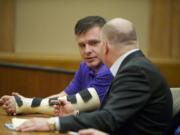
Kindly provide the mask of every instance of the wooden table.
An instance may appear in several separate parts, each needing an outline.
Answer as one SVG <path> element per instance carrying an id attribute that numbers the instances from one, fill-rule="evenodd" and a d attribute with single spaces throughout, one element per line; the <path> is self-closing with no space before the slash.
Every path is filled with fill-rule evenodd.
<path id="1" fill-rule="evenodd" d="M 15 117 L 20 118 L 25 118 L 40 117 L 50 117 L 47 115 L 38 114 L 26 115 L 12 116 L 8 116 L 4 110 L 3 110 L 1 106 L 0 107 L 0 135 L 55 135 L 59 134 L 60 135 L 69 135 L 67 134 L 58 133 L 52 132 L 18 132 L 9 130 L 6 128 L 4 126 L 5 123 L 11 123 L 11 119 Z"/>

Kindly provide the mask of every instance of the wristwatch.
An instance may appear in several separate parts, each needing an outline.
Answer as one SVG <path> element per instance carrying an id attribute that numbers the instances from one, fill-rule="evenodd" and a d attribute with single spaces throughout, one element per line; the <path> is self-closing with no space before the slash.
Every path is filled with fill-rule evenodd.
<path id="1" fill-rule="evenodd" d="M 48 123 L 51 131 L 55 131 L 55 129 L 56 117 L 52 117 L 48 119 Z"/>

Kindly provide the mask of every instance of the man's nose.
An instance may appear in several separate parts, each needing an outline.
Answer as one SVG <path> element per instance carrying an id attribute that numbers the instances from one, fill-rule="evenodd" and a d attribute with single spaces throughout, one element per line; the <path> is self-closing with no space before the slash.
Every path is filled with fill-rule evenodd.
<path id="1" fill-rule="evenodd" d="M 90 53 L 92 50 L 91 45 L 90 47 L 87 43 L 85 47 L 85 52 L 88 53 Z"/>

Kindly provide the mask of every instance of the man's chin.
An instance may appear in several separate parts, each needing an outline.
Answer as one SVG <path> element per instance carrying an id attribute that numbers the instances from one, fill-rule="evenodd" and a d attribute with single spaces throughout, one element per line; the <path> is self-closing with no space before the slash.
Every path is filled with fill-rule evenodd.
<path id="1" fill-rule="evenodd" d="M 86 63 L 88 67 L 93 69 L 98 67 L 100 64 L 100 62 L 92 62 L 90 63 Z"/>

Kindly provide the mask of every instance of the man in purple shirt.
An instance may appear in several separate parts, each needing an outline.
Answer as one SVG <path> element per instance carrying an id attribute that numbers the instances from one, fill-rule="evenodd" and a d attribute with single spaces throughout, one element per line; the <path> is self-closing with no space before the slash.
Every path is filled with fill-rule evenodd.
<path id="1" fill-rule="evenodd" d="M 98 47 L 100 43 L 100 31 L 106 22 L 104 18 L 97 16 L 89 16 L 79 20 L 75 26 L 75 33 L 81 57 L 82 57 L 83 61 L 80 65 L 80 66 L 74 78 L 67 88 L 57 96 L 65 96 L 74 94 L 84 89 L 91 87 L 95 88 L 101 100 L 109 86 L 111 81 L 112 75 L 111 73 L 101 61 L 98 57 L 100 50 Z"/>
<path id="2" fill-rule="evenodd" d="M 104 95 L 105 95 L 106 91 L 110 85 L 112 77 L 111 73 L 101 61 L 98 57 L 98 56 L 100 52 L 99 46 L 100 42 L 100 31 L 103 26 L 106 22 L 104 18 L 97 16 L 89 16 L 79 20 L 75 26 L 75 32 L 76 38 L 81 56 L 83 60 L 83 62 L 81 62 L 80 66 L 73 79 L 66 89 L 58 94 L 47 97 L 48 98 L 57 97 L 61 97 L 75 94 L 90 87 L 95 89 L 99 97 L 99 98 L 101 102 Z M 15 93 L 13 96 L 5 96 L 1 97 L 0 102 L 2 105 L 3 103 L 3 109 L 9 114 L 16 115 L 16 101 L 14 97 L 14 96 L 19 94 Z"/>

